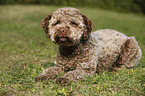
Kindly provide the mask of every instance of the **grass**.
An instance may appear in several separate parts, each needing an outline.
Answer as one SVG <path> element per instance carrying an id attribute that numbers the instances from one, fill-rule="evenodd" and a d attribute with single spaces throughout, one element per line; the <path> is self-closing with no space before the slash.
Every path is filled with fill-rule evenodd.
<path id="1" fill-rule="evenodd" d="M 91 77 L 85 75 L 85 80 L 81 80 L 77 82 L 72 82 L 70 85 L 66 86 L 57 85 L 54 80 L 47 81 L 43 82 L 35 82 L 33 77 L 37 76 L 46 68 L 54 65 L 55 56 L 57 51 L 57 45 L 53 44 L 49 39 L 45 38 L 45 34 L 41 28 L 41 24 L 40 22 L 43 17 L 51 13 L 59 7 L 53 6 L 19 5 L 12 6 L 8 5 L 6 6 L 0 6 L 0 95 L 8 95 L 17 96 L 21 95 L 34 96 L 39 95 L 54 96 L 59 95 L 70 96 L 68 95 L 77 96 L 111 96 L 109 95 L 118 96 L 134 96 L 141 95 L 139 96 L 145 95 L 145 50 L 144 52 L 145 46 L 145 20 L 144 16 L 137 15 L 133 14 L 120 13 L 108 11 L 97 9 L 83 8 L 79 8 L 83 14 L 87 15 L 93 22 L 95 26 L 94 25 L 94 30 L 107 28 L 114 29 L 126 34 L 128 36 L 135 36 L 138 42 L 141 47 L 143 54 L 140 64 L 136 68 L 128 69 L 121 69 L 115 73 L 108 73 L 104 72 L 103 74 L 99 75 L 95 75 Z"/>

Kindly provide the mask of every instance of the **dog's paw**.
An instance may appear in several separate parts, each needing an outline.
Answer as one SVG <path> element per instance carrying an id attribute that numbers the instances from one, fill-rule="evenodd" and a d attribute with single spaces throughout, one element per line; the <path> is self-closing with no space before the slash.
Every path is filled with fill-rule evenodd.
<path id="1" fill-rule="evenodd" d="M 62 86 L 69 85 L 70 84 L 70 80 L 68 78 L 64 77 L 59 77 L 56 79 L 56 83 L 59 84 L 64 85 Z"/>
<path id="2" fill-rule="evenodd" d="M 49 75 L 38 75 L 40 76 L 37 76 L 33 79 L 37 82 L 38 81 L 43 81 L 51 79 L 51 76 Z"/>

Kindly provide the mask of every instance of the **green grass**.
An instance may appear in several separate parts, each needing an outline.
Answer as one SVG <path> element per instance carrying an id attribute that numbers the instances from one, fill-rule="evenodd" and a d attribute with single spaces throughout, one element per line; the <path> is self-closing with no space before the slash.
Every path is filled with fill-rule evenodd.
<path id="1" fill-rule="evenodd" d="M 11 95 L 15 96 L 24 95 L 31 96 L 42 95 L 51 96 L 62 95 L 69 96 L 67 95 L 80 96 L 111 96 L 109 95 L 118 96 L 134 96 L 141 95 L 139 96 L 145 95 L 145 50 L 144 52 L 145 46 L 145 17 L 139 15 L 113 12 L 97 9 L 83 8 L 79 8 L 82 12 L 82 13 L 86 15 L 93 21 L 94 25 L 94 31 L 98 29 L 103 29 L 105 28 L 114 29 L 126 34 L 128 36 L 135 36 L 138 42 L 141 47 L 143 54 L 140 64 L 136 68 L 128 69 L 121 69 L 115 73 L 108 73 L 104 72 L 104 73 L 100 75 L 96 75 L 91 77 L 85 76 L 85 80 L 81 80 L 77 82 L 72 82 L 70 85 L 66 86 L 57 85 L 54 80 L 47 81 L 43 82 L 35 82 L 33 77 L 37 76 L 46 68 L 54 65 L 55 56 L 57 51 L 57 45 L 53 44 L 50 39 L 45 38 L 45 34 L 41 28 L 41 24 L 40 22 L 43 17 L 51 13 L 59 7 L 53 6 L 43 6 L 19 5 L 13 6 L 7 5 L 9 6 L 0 6 L 0 95 Z"/>

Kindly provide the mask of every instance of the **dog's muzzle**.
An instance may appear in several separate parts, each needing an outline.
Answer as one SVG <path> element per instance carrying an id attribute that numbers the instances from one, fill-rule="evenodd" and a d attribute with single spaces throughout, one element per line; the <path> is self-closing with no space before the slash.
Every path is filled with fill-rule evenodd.
<path id="1" fill-rule="evenodd" d="M 67 31 L 69 30 L 63 29 L 58 29 L 55 35 L 55 39 L 56 43 L 66 43 L 70 42 L 70 40 L 68 36 L 67 35 Z"/>

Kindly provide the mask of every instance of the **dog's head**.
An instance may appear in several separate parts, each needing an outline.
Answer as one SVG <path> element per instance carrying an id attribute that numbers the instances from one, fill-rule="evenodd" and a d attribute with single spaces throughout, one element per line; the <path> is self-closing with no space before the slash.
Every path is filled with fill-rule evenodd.
<path id="1" fill-rule="evenodd" d="M 67 7 L 69 8 L 60 8 L 53 13 L 54 14 L 49 15 L 42 19 L 42 22 L 41 20 L 43 30 L 46 32 L 46 37 L 51 37 L 51 40 L 55 43 L 59 45 L 68 46 L 72 46 L 79 43 L 81 39 L 82 40 L 84 41 L 88 40 L 89 36 L 90 32 L 91 33 L 93 25 L 92 23 L 85 15 L 81 14 L 79 10 L 78 9 Z"/>

